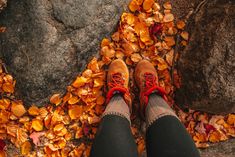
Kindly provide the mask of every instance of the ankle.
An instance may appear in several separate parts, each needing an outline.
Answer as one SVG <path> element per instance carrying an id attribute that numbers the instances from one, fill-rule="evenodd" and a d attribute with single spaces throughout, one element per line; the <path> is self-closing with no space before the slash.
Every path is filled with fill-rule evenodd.
<path id="1" fill-rule="evenodd" d="M 167 103 L 161 96 L 156 93 L 152 93 L 154 94 L 149 95 L 149 101 L 146 107 L 145 114 L 146 124 L 147 122 L 147 128 L 154 122 L 160 118 L 164 116 L 173 116 L 178 118 L 175 113 Z"/>

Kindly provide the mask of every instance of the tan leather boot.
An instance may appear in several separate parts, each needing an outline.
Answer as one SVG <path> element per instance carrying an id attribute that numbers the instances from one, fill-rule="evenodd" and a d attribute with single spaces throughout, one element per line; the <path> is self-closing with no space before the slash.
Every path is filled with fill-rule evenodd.
<path id="1" fill-rule="evenodd" d="M 135 73 L 134 75 L 136 83 L 140 90 L 140 98 L 139 96 L 140 102 L 140 113 L 143 119 L 145 116 L 145 110 L 148 103 L 149 94 L 156 93 L 166 99 L 166 94 L 163 88 L 159 87 L 158 84 L 158 77 L 157 72 L 153 65 L 148 61 L 146 60 L 141 60 L 137 65 L 135 69 Z"/>
<path id="2" fill-rule="evenodd" d="M 124 61 L 120 59 L 116 59 L 110 64 L 107 76 L 107 82 L 108 88 L 107 99 L 107 103 L 110 101 L 114 94 L 118 93 L 122 94 L 125 101 L 129 107 L 130 111 L 131 111 L 132 106 L 132 102 L 130 94 L 128 87 L 129 79 L 129 72 L 127 67 Z"/>

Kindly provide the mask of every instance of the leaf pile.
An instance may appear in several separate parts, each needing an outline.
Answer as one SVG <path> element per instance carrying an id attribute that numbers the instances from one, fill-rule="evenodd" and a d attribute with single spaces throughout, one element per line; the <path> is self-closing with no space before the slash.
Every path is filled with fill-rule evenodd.
<path id="1" fill-rule="evenodd" d="M 89 156 L 91 145 L 97 131 L 101 116 L 105 108 L 105 97 L 106 89 L 105 85 L 107 68 L 111 61 L 117 58 L 123 59 L 128 66 L 131 74 L 131 79 L 130 86 L 134 89 L 132 92 L 134 97 L 138 91 L 136 93 L 132 74 L 135 66 L 141 59 L 148 59 L 156 68 L 158 72 L 160 85 L 166 90 L 170 104 L 174 104 L 173 96 L 175 89 L 180 87 L 180 78 L 176 69 L 171 68 L 177 60 L 179 55 L 175 50 L 177 36 L 180 36 L 180 47 L 186 46 L 190 35 L 184 30 L 186 22 L 182 21 L 175 22 L 175 18 L 171 11 L 173 6 L 168 2 L 164 3 L 163 7 L 153 0 L 132 0 L 129 5 L 129 8 L 132 13 L 123 13 L 117 30 L 111 37 L 111 39 L 106 38 L 101 41 L 100 58 L 93 58 L 88 64 L 86 68 L 81 75 L 77 77 L 72 84 L 67 87 L 67 92 L 63 95 L 57 93 L 51 96 L 49 105 L 39 108 L 33 104 L 30 108 L 26 110 L 22 101 L 18 100 L 14 97 L 14 88 L 16 82 L 13 77 L 5 72 L 2 66 L 0 68 L 0 91 L 1 95 L 0 104 L 0 139 L 5 140 L 10 140 L 13 144 L 20 149 L 23 156 L 70 157 Z M 231 114 L 224 116 L 210 115 L 202 112 L 192 111 L 187 112 L 177 109 L 177 113 L 196 143 L 198 147 L 207 147 L 209 142 L 219 142 L 235 136 L 235 115 Z M 133 123 L 132 132 L 138 145 L 138 150 L 140 154 L 144 151 L 145 147 L 144 139 L 137 124 Z M 0 155 L 5 156 L 4 149 L 5 145 L 0 147 Z M 132 117 L 133 122 L 137 119 L 134 115 Z M 174 81 L 171 80 L 173 75 Z"/>

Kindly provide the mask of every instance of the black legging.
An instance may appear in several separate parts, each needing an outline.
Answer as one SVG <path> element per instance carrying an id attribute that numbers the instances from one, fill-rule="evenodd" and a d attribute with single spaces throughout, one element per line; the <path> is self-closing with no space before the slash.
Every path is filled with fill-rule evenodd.
<path id="1" fill-rule="evenodd" d="M 146 136 L 147 157 L 200 157 L 199 153 L 192 139 L 187 132 L 185 128 L 178 119 L 172 116 L 166 116 L 159 119 L 152 124 L 147 131 Z M 93 144 L 90 157 L 138 157 L 137 147 L 134 138 L 133 138 L 128 120 L 119 116 L 112 115 L 108 115 L 103 118 L 98 132 Z"/>

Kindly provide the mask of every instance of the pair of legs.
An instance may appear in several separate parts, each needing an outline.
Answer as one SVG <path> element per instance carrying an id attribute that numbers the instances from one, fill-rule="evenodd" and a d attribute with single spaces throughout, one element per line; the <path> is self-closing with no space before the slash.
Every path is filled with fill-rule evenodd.
<path id="1" fill-rule="evenodd" d="M 199 157 L 198 151 L 193 141 L 182 124 L 163 98 L 163 94 L 157 85 L 155 69 L 153 70 L 150 63 L 144 60 L 141 65 L 137 66 L 135 78 L 140 89 L 140 107 L 142 115 L 145 120 L 147 125 L 146 132 L 146 145 L 148 157 Z M 120 78 L 108 79 L 108 83 L 113 82 L 109 90 L 113 92 L 108 93 L 108 99 L 110 99 L 104 112 L 101 124 L 93 144 L 91 152 L 91 157 L 138 157 L 137 147 L 131 131 L 130 125 L 131 103 L 128 98 L 128 90 L 124 91 L 123 87 L 128 87 L 128 82 L 124 82 L 129 78 L 125 76 L 125 72 L 123 72 L 124 76 L 120 75 L 125 79 L 121 82 Z M 122 68 L 118 70 L 119 67 L 115 67 L 114 73 L 124 70 Z M 119 66 L 121 66 L 121 61 L 119 61 Z M 150 77 L 151 72 L 154 77 Z M 112 72 L 107 76 L 112 75 Z M 112 71 L 111 67 L 110 71 Z"/>

